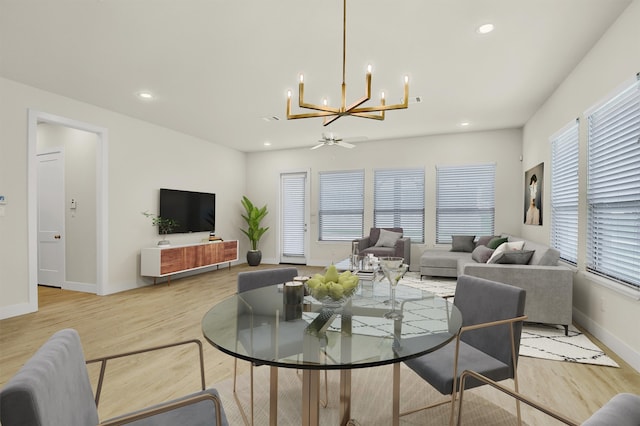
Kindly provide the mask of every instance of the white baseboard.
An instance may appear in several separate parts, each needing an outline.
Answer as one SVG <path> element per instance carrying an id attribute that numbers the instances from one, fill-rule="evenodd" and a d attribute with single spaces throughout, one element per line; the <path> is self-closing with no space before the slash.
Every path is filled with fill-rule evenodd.
<path id="1" fill-rule="evenodd" d="M 66 281 L 63 285 L 63 289 L 88 293 L 97 294 L 97 285 L 95 284 L 76 282 L 72 282 Z"/>
<path id="2" fill-rule="evenodd" d="M 0 320 L 18 316 L 26 314 L 35 312 L 38 310 L 37 307 L 30 303 L 22 303 L 18 304 L 0 307 Z"/>
<path id="3" fill-rule="evenodd" d="M 630 365 L 638 372 L 640 372 L 640 354 L 630 347 L 624 342 L 612 334 L 607 330 L 595 322 L 590 318 L 574 307 L 573 312 L 573 317 L 574 321 L 586 329 L 590 333 L 618 355 L 621 358 Z"/>

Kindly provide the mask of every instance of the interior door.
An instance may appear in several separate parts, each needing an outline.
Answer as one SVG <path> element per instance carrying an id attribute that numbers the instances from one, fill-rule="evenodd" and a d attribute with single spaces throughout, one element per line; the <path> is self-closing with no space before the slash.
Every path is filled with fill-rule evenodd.
<path id="1" fill-rule="evenodd" d="M 65 251 L 64 228 L 64 156 L 62 152 L 38 154 L 38 279 L 38 284 L 62 288 L 65 278 Z"/>
<path id="2" fill-rule="evenodd" d="M 281 201 L 280 236 L 281 246 L 280 263 L 302 264 L 306 264 L 307 260 L 306 256 L 309 247 L 307 227 L 309 213 L 308 202 L 308 172 L 281 173 Z"/>

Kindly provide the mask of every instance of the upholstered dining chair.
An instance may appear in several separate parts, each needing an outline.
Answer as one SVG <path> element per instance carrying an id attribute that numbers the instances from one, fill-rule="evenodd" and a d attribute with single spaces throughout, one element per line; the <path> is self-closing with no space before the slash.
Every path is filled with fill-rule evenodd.
<path id="1" fill-rule="evenodd" d="M 228 425 L 219 395 L 215 389 L 205 389 L 204 369 L 202 347 L 200 340 L 191 340 L 85 361 L 79 336 L 76 330 L 64 329 L 54 334 L 24 365 L 0 392 L 0 423 L 4 426 L 61 425 L 70 426 L 105 425 L 119 425 L 128 424 L 154 426 L 180 426 Z M 98 407 L 107 361 L 112 359 L 126 357 L 173 347 L 193 344 L 198 345 L 200 360 L 201 391 L 186 396 L 181 398 L 101 422 L 98 416 Z M 91 385 L 86 364 L 96 362 L 102 364 L 95 397 Z"/>
<path id="2" fill-rule="evenodd" d="M 461 383 L 461 389 L 459 395 L 458 421 L 456 425 L 460 426 L 462 417 L 465 383 L 470 377 L 493 387 L 501 392 L 506 394 L 542 412 L 560 422 L 570 426 L 609 426 L 613 425 L 618 426 L 636 426 L 640 425 L 640 395 L 628 393 L 620 393 L 614 396 L 603 406 L 594 413 L 583 424 L 570 419 L 562 414 L 504 386 L 484 376 L 473 371 L 465 370 L 462 374 L 460 379 Z"/>
<path id="3" fill-rule="evenodd" d="M 520 288 L 476 277 L 462 275 L 458 277 L 454 298 L 454 304 L 461 312 L 463 320 L 462 327 L 454 340 L 444 347 L 426 355 L 405 361 L 407 366 L 444 395 L 451 395 L 450 399 L 401 413 L 401 416 L 440 405 L 450 403 L 450 426 L 454 421 L 456 395 L 460 388 L 459 377 L 464 370 L 473 370 L 485 375 L 496 381 L 514 378 L 516 392 L 518 388 L 517 369 L 522 324 L 526 317 L 524 313 L 526 292 Z M 469 380 L 464 384 L 468 389 L 484 384 L 476 380 Z M 520 413 L 519 401 L 516 401 L 519 425 Z"/>
<path id="4" fill-rule="evenodd" d="M 239 272 L 237 278 L 237 292 L 242 293 L 251 290 L 261 288 L 267 286 L 293 281 L 294 277 L 298 276 L 298 270 L 294 267 L 286 267 L 282 268 L 275 268 L 263 269 L 252 271 Z M 250 370 L 250 417 L 248 421 L 246 414 L 236 390 L 237 376 L 237 366 L 238 358 L 234 358 L 233 387 L 233 394 L 237 404 L 245 423 L 254 424 L 254 381 L 253 368 L 260 364 L 251 363 Z M 328 394 L 327 383 L 327 374 L 325 369 L 325 401 L 327 400 L 326 395 Z"/>

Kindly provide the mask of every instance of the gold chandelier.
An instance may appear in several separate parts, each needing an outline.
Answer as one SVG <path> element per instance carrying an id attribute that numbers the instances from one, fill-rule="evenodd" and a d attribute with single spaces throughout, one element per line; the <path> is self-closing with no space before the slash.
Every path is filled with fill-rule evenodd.
<path id="1" fill-rule="evenodd" d="M 341 103 L 340 107 L 331 107 L 327 105 L 327 100 L 323 99 L 323 105 L 312 104 L 304 102 L 304 78 L 302 74 L 300 75 L 299 88 L 299 100 L 298 104 L 300 108 L 315 110 L 316 112 L 293 114 L 291 112 L 291 103 L 292 93 L 289 89 L 287 96 L 287 119 L 295 119 L 324 117 L 323 125 L 326 126 L 343 116 L 353 116 L 371 119 L 384 120 L 385 116 L 385 111 L 399 109 L 406 109 L 408 106 L 409 90 L 408 81 L 408 76 L 404 76 L 404 97 L 402 103 L 391 105 L 386 105 L 385 102 L 384 92 L 381 93 L 380 104 L 376 106 L 360 106 L 371 99 L 371 65 L 368 65 L 366 77 L 366 95 L 347 106 L 346 103 L 346 85 L 345 81 L 346 67 L 346 0 L 343 0 L 343 45 L 342 72 Z"/>

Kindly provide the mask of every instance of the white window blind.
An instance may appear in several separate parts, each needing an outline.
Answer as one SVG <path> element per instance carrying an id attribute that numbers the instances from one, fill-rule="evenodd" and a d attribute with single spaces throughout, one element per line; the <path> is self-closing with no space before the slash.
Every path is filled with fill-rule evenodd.
<path id="1" fill-rule="evenodd" d="M 412 243 L 424 243 L 424 169 L 390 169 L 388 170 L 375 170 L 374 175 L 374 227 L 386 228 L 391 227 L 403 227 L 403 236 L 411 238 Z"/>
<path id="2" fill-rule="evenodd" d="M 551 234 L 550 239 L 551 246 L 559 250 L 561 259 L 577 265 L 578 232 L 579 178 L 578 171 L 579 137 L 579 126 L 577 120 L 556 136 L 552 137 L 551 146 L 552 150 L 551 167 Z"/>
<path id="3" fill-rule="evenodd" d="M 324 172 L 319 173 L 319 184 L 320 188 L 319 201 L 319 241 L 349 241 L 363 236 L 364 186 L 364 171 L 359 169 L 354 171 Z"/>
<path id="4" fill-rule="evenodd" d="M 436 243 L 451 243 L 451 235 L 468 235 L 485 236 L 494 234 L 495 202 L 495 164 L 480 164 L 476 165 L 456 166 L 437 166 L 436 221 Z"/>
<path id="5" fill-rule="evenodd" d="M 301 257 L 305 255 L 305 203 L 306 173 L 281 174 L 282 196 L 282 255 L 288 257 Z"/>
<path id="6" fill-rule="evenodd" d="M 640 288 L 640 83 L 636 81 L 616 96 L 592 112 L 588 117 L 588 178 L 587 201 L 588 210 L 587 245 L 587 270 L 607 277 L 637 289 Z"/>

